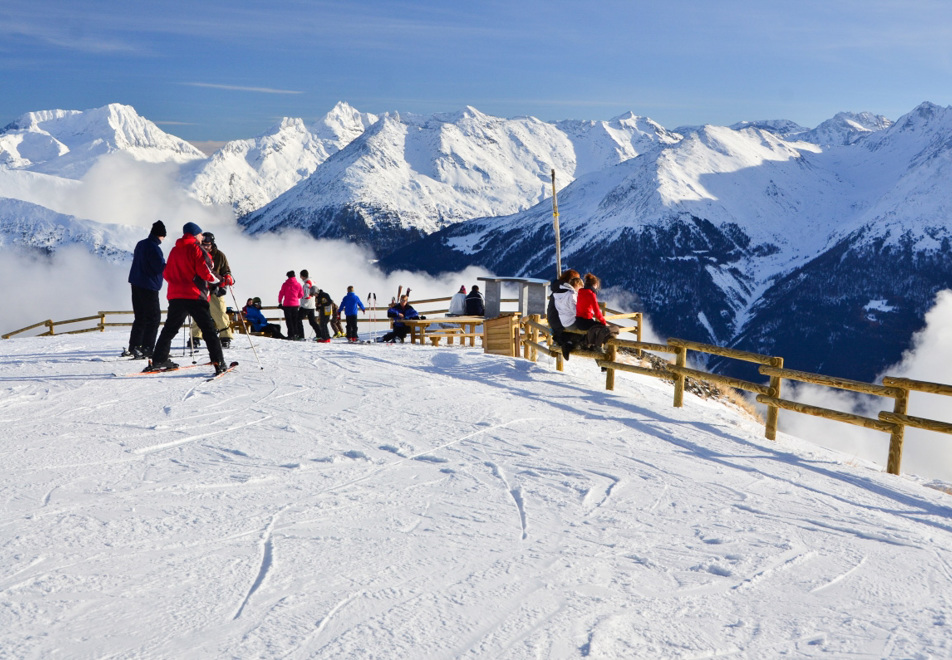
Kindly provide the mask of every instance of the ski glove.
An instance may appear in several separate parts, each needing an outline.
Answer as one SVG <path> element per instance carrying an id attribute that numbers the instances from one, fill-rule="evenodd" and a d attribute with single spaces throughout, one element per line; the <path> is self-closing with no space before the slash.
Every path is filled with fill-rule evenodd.
<path id="1" fill-rule="evenodd" d="M 233 286 L 235 282 L 231 274 L 226 274 L 223 279 L 222 282 L 224 286 Z"/>

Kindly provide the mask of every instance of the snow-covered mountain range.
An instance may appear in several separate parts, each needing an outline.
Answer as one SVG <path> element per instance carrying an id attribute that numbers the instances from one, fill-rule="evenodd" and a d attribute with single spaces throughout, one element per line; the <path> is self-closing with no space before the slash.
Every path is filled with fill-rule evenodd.
<path id="1" fill-rule="evenodd" d="M 952 134 L 952 109 L 924 103 L 896 122 L 868 113 L 841 113 L 812 129 L 782 119 L 668 130 L 649 119 L 629 114 L 607 121 L 546 122 L 530 117 L 502 119 L 471 109 L 427 116 L 390 113 L 375 117 L 340 103 L 316 123 L 288 117 L 257 138 L 230 142 L 209 158 L 121 104 L 82 112 L 57 110 L 29 113 L 0 131 L 0 197 L 29 203 L 0 205 L 0 236 L 5 244 L 56 250 L 49 231 L 35 239 L 29 227 L 34 206 L 38 220 L 79 228 L 58 233 L 64 243 L 100 230 L 60 198 L 80 187 L 104 156 L 117 154 L 174 168 L 176 187 L 202 204 L 230 209 L 250 235 L 301 229 L 316 237 L 344 239 L 374 248 L 383 267 L 440 273 L 477 265 L 505 275 L 553 276 L 554 266 L 550 171 L 557 171 L 564 266 L 599 273 L 607 287 L 636 294 L 659 332 L 785 356 L 790 366 L 867 379 L 900 356 L 938 290 L 952 285 L 948 214 L 952 198 L 947 182 Z M 86 240 L 91 250 L 107 253 L 92 239 Z"/>

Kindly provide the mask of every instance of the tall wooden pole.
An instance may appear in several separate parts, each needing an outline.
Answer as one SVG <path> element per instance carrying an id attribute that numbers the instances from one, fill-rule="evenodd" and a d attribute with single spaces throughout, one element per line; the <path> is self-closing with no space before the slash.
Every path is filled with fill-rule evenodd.
<path id="1" fill-rule="evenodd" d="M 560 229 L 559 224 L 559 215 L 557 202 L 556 185 L 555 179 L 556 175 L 555 169 L 551 169 L 552 189 L 553 222 L 555 238 L 556 260 L 556 274 L 558 278 L 562 275 L 561 261 Z"/>

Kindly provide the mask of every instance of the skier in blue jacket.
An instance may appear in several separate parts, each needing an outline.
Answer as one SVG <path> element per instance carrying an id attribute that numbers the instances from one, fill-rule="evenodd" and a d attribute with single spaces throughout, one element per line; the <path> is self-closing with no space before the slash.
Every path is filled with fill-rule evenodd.
<path id="1" fill-rule="evenodd" d="M 341 313 L 345 315 L 346 319 L 346 336 L 349 341 L 354 342 L 358 341 L 357 323 L 358 319 L 357 315 L 359 311 L 364 312 L 365 308 L 358 296 L 354 292 L 354 286 L 347 286 L 347 293 L 341 301 L 339 306 Z"/>
<path id="2" fill-rule="evenodd" d="M 132 291 L 132 302 L 134 318 L 130 334 L 128 348 L 123 351 L 122 356 L 131 356 L 137 359 L 151 357 L 154 347 L 161 318 L 159 294 L 163 284 L 163 274 L 166 264 L 161 244 L 167 233 L 164 223 L 160 220 L 154 223 L 149 236 L 138 242 L 134 250 L 133 259 L 128 278 Z"/>

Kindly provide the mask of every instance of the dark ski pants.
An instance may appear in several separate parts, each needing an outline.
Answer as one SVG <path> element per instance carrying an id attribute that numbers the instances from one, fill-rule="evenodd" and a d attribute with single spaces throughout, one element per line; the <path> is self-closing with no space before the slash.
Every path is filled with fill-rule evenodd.
<path id="1" fill-rule="evenodd" d="M 156 344 L 153 355 L 153 363 L 158 364 L 164 362 L 169 359 L 171 343 L 189 315 L 195 321 L 202 332 L 209 351 L 210 361 L 224 365 L 224 358 L 221 344 L 215 323 L 211 315 L 208 300 L 172 299 L 169 303 L 168 313 L 165 324 Z"/>
<path id="2" fill-rule="evenodd" d="M 288 339 L 292 339 L 303 338 L 303 324 L 300 319 L 300 308 L 296 306 L 282 306 L 288 333 Z"/>
<path id="3" fill-rule="evenodd" d="M 319 326 L 316 320 L 315 315 L 316 309 L 302 307 L 299 308 L 300 312 L 302 329 L 303 329 L 303 320 L 306 319 L 311 327 L 314 331 L 317 339 L 323 339 Z"/>
<path id="4" fill-rule="evenodd" d="M 148 355 L 152 354 L 161 319 L 161 310 L 159 300 L 159 292 L 131 285 L 132 291 L 132 304 L 134 315 L 129 341 L 129 350 L 138 349 Z"/>
<path id="5" fill-rule="evenodd" d="M 358 315 L 346 315 L 346 337 L 349 339 L 358 339 Z"/>
<path id="6" fill-rule="evenodd" d="M 318 334 L 318 339 L 322 340 L 326 340 L 330 339 L 330 333 L 328 328 L 329 318 L 327 314 L 322 311 L 319 315 L 319 326 L 320 330 Z"/>

